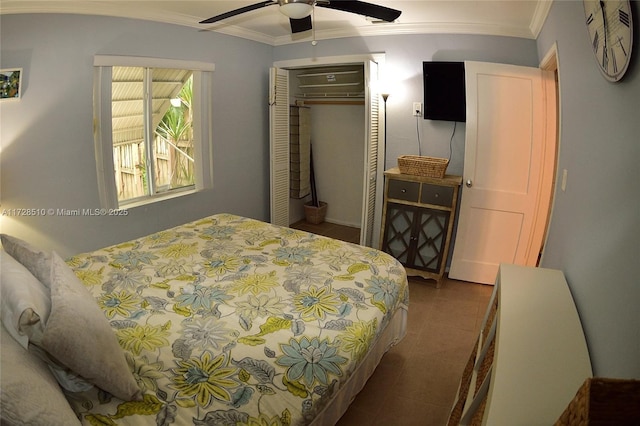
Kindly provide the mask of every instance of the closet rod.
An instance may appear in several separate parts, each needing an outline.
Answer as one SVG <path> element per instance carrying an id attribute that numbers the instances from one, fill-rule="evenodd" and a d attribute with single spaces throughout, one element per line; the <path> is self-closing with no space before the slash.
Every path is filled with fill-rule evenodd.
<path id="1" fill-rule="evenodd" d="M 347 100 L 343 101 L 337 100 L 308 100 L 304 99 L 304 105 L 363 105 L 365 104 L 364 100 Z"/>

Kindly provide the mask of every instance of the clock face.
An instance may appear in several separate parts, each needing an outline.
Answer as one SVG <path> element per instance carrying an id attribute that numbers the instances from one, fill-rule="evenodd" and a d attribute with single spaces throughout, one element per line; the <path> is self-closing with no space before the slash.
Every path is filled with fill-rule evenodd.
<path id="1" fill-rule="evenodd" d="M 628 67 L 631 57 L 633 34 L 632 14 L 629 0 L 584 0 L 585 18 L 593 53 L 601 71 L 606 78 L 611 81 L 617 81 L 621 79 Z"/>

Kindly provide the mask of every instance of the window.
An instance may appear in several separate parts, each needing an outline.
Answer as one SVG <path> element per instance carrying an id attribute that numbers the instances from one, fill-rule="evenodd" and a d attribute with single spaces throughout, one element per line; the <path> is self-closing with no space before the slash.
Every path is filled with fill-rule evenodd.
<path id="1" fill-rule="evenodd" d="M 115 208 L 152 202 L 162 199 L 188 193 L 211 186 L 210 135 L 208 123 L 210 115 L 210 93 L 212 64 L 195 62 L 129 57 L 97 56 L 94 61 L 95 69 L 94 109 L 96 128 L 96 156 L 101 204 L 106 208 Z"/>

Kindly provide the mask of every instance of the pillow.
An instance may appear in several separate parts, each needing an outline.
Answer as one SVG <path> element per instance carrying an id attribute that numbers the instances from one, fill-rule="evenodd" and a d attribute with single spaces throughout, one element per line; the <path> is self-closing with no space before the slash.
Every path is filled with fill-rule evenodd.
<path id="1" fill-rule="evenodd" d="M 115 335 L 95 300 L 73 272 L 56 253 L 49 254 L 34 247 L 25 241 L 2 233 L 0 237 L 5 250 L 32 273 L 50 291 L 51 309 L 48 320 L 45 324 L 44 334 L 31 339 L 32 343 L 40 347 L 55 359 L 50 366 L 65 387 L 66 381 L 64 371 L 60 369 L 60 364 L 70 368 L 73 372 L 106 391 L 123 400 L 140 400 L 142 396 Z M 69 374 L 67 378 L 70 383 L 81 383 L 74 374 Z"/>
<path id="2" fill-rule="evenodd" d="M 3 250 L 0 250 L 0 291 L 2 295 L 0 306 L 0 317 L 6 330 L 20 345 L 45 362 L 60 385 L 71 392 L 78 392 L 87 390 L 93 386 L 65 367 L 52 360 L 46 352 L 33 344 L 29 347 L 29 342 L 41 342 L 50 311 L 50 290 L 37 279 L 20 263 Z"/>
<path id="3" fill-rule="evenodd" d="M 0 237 L 4 250 L 16 260 L 24 266 L 43 284 L 47 286 L 48 279 L 50 272 L 50 255 L 47 253 L 32 246 L 27 242 L 15 237 L 10 236 L 6 234 L 1 234 Z"/>
<path id="4" fill-rule="evenodd" d="M 0 250 L 0 292 L 2 296 L 0 303 L 0 313 L 2 322 L 10 335 L 27 350 L 30 337 L 41 339 L 44 327 L 49 316 L 50 308 L 49 290 L 20 263 L 3 250 Z"/>
<path id="5" fill-rule="evenodd" d="M 5 327 L 0 326 L 0 339 L 2 343 L 0 347 L 0 407 L 0 424 L 17 425 L 46 425 L 57 426 L 80 425 L 80 422 L 68 403 L 62 391 L 45 363 L 27 351 L 11 337 Z"/>
<path id="6" fill-rule="evenodd" d="M 47 283 L 51 292 L 51 311 L 41 341 L 32 341 L 58 361 L 88 381 L 117 397 L 126 401 L 142 399 L 142 393 L 135 380 L 114 332 L 93 297 L 71 269 L 56 253 L 51 252 L 51 272 Z"/>

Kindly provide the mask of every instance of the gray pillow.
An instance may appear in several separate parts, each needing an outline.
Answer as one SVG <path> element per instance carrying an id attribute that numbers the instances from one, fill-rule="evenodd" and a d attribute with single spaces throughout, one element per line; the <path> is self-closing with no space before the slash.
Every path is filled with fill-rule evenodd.
<path id="1" fill-rule="evenodd" d="M 0 300 L 0 312 L 3 324 L 11 336 L 27 350 L 29 340 L 32 336 L 41 337 L 50 311 L 50 303 L 49 290 L 24 266 L 3 250 L 0 250 L 0 292 L 3 296 Z"/>
<path id="2" fill-rule="evenodd" d="M 32 336 L 29 342 L 45 350 L 54 360 L 53 367 L 58 372 L 61 364 L 89 382 L 125 401 L 142 400 L 142 393 L 135 380 L 116 337 L 106 318 L 93 297 L 65 262 L 54 251 L 50 254 L 37 248 L 18 238 L 4 234 L 0 235 L 4 250 L 29 270 L 50 292 L 51 309 L 41 336 Z"/>
<path id="3" fill-rule="evenodd" d="M 11 337 L 4 327 L 0 327 L 0 339 L 2 343 L 0 347 L 0 382 L 1 386 L 0 395 L 0 424 L 15 425 L 42 425 L 57 426 L 80 425 L 80 422 L 68 403 L 63 393 L 48 367 L 44 362 L 26 350 Z"/>
<path id="4" fill-rule="evenodd" d="M 0 237 L 4 250 L 16 260 L 23 265 L 43 284 L 48 286 L 47 282 L 50 272 L 50 255 L 47 253 L 18 238 L 5 234 L 1 234 Z"/>
<path id="5" fill-rule="evenodd" d="M 88 381 L 117 397 L 126 401 L 142 399 L 142 393 L 135 380 L 113 330 L 95 300 L 70 268 L 56 253 L 51 253 L 51 272 L 48 284 L 51 291 L 51 310 L 41 342 L 32 342 L 42 348 L 58 361 Z"/>

